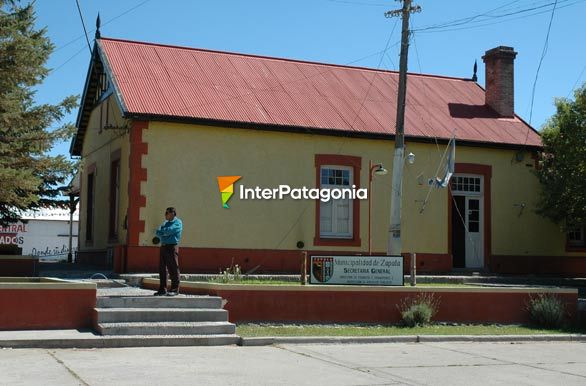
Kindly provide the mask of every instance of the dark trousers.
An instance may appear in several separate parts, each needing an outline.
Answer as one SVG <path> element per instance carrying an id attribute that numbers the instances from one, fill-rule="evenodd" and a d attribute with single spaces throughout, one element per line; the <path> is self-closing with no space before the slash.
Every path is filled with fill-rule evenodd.
<path id="1" fill-rule="evenodd" d="M 167 286 L 167 271 L 171 279 L 171 289 L 176 291 L 179 287 L 180 280 L 179 276 L 180 274 L 178 260 L 178 245 L 162 245 L 160 249 L 159 275 L 160 281 L 159 290 L 165 290 Z"/>

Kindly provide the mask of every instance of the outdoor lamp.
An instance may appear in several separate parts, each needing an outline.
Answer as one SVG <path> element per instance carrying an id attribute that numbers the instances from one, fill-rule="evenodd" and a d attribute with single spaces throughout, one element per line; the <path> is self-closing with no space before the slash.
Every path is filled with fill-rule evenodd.
<path id="1" fill-rule="evenodd" d="M 411 152 L 407 155 L 407 162 L 412 165 L 413 163 L 414 165 L 415 159 L 415 154 Z"/>
<path id="2" fill-rule="evenodd" d="M 378 168 L 374 170 L 374 174 L 377 175 L 386 175 L 388 173 L 387 169 L 384 168 L 382 164 L 378 164 L 377 167 Z"/>

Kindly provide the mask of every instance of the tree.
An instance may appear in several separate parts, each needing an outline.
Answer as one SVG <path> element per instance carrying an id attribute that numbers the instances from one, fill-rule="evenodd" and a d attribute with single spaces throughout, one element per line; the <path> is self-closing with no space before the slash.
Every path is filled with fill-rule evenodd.
<path id="1" fill-rule="evenodd" d="M 538 213 L 561 225 L 567 230 L 586 224 L 586 83 L 581 88 L 575 91 L 575 100 L 560 98 L 555 101 L 557 111 L 546 124 L 542 132 L 542 139 L 544 147 L 541 158 L 540 167 L 537 173 L 543 189 L 538 206 Z"/>
<path id="2" fill-rule="evenodd" d="M 47 36 L 46 28 L 35 30 L 35 15 L 33 4 L 21 5 L 15 0 L 0 0 L 0 225 L 17 221 L 22 210 L 56 206 L 67 207 L 67 201 L 60 193 L 67 188 L 63 185 L 71 176 L 75 165 L 64 156 L 51 156 L 47 154 L 56 143 L 71 137 L 74 129 L 72 124 L 61 124 L 64 115 L 76 107 L 78 97 L 70 96 L 57 105 L 44 104 L 36 105 L 34 101 L 35 92 L 34 87 L 40 85 L 51 71 L 44 66 L 54 47 Z M 49 129 L 53 124 L 61 125 L 54 129 Z"/>

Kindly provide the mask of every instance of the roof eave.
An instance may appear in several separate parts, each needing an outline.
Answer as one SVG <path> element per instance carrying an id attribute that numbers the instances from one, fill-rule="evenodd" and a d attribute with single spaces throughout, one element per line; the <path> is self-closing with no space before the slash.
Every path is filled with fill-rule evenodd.
<path id="1" fill-rule="evenodd" d="M 122 98 L 122 94 L 112 71 L 111 67 L 103 50 L 99 43 L 99 39 L 95 39 L 91 59 L 87 74 L 79 110 L 76 121 L 76 125 L 77 131 L 71 142 L 69 151 L 72 156 L 81 156 L 84 136 L 86 127 L 82 131 L 81 122 L 85 109 L 91 109 L 95 106 L 88 106 L 87 95 L 95 64 L 97 59 L 99 59 L 105 72 L 112 83 L 117 101 L 124 117 L 126 114 L 126 106 Z"/>
<path id="2" fill-rule="evenodd" d="M 280 125 L 250 122 L 221 120 L 215 119 L 177 116 L 162 115 L 146 113 L 135 113 L 129 112 L 125 114 L 125 118 L 148 121 L 172 122 L 236 128 L 259 130 L 315 134 L 320 135 L 371 139 L 390 140 L 394 140 L 396 134 L 371 133 L 358 131 L 354 132 L 338 129 Z M 457 144 L 472 147 L 485 147 L 490 148 L 505 149 L 537 151 L 541 150 L 542 146 L 522 144 L 503 143 L 480 141 L 475 141 L 458 139 Z M 424 143 L 436 143 L 447 144 L 450 138 L 423 137 L 406 135 L 406 139 L 413 142 Z"/>
<path id="3" fill-rule="evenodd" d="M 76 120 L 76 125 L 77 131 L 72 140 L 70 146 L 69 151 L 71 156 L 80 156 L 80 151 L 78 141 L 79 141 L 80 123 L 83 112 L 85 108 L 86 102 L 86 98 L 89 84 L 91 79 L 91 75 L 93 71 L 95 60 L 97 48 L 97 44 L 95 42 L 94 44 L 86 76 L 86 80 L 84 86 Z"/>

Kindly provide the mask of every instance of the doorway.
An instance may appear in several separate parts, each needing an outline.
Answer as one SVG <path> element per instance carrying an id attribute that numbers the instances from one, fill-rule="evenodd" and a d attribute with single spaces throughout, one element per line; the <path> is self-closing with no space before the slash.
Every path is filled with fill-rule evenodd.
<path id="1" fill-rule="evenodd" d="M 468 175 L 458 174 L 453 176 L 450 185 L 452 197 L 451 203 L 452 219 L 452 233 L 451 242 L 452 246 L 453 268 L 484 268 L 484 217 L 483 176 L 479 175 Z"/>

